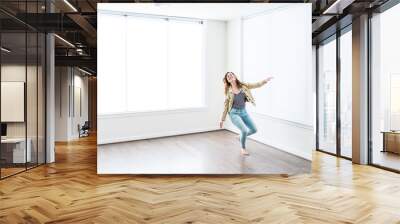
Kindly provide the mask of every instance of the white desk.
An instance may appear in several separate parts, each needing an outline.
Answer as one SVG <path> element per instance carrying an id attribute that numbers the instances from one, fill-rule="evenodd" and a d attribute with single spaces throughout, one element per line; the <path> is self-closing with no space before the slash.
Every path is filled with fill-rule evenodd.
<path id="1" fill-rule="evenodd" d="M 27 146 L 26 155 L 25 152 L 25 138 L 4 138 L 6 139 L 1 139 L 1 144 L 14 145 L 13 150 L 13 163 L 20 163 L 31 162 L 31 145 L 32 143 L 30 138 L 27 138 Z"/>

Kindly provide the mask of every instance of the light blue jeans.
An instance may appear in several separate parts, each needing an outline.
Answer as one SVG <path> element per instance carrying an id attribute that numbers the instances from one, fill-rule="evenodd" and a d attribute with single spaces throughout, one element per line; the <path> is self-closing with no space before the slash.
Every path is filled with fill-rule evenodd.
<path id="1" fill-rule="evenodd" d="M 247 136 L 251 135 L 257 132 L 256 126 L 248 114 L 245 108 L 241 109 L 232 108 L 229 113 L 230 118 L 233 124 L 239 129 L 241 133 L 240 136 L 240 140 L 242 148 L 245 149 L 245 145 Z"/>

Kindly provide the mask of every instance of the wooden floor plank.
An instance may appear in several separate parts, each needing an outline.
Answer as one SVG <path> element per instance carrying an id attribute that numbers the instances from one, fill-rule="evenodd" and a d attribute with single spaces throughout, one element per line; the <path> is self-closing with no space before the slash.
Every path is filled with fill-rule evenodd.
<path id="1" fill-rule="evenodd" d="M 0 223 L 212 223 L 386 223 L 400 223 L 400 175 L 369 166 L 356 165 L 348 161 L 318 152 L 313 155 L 312 173 L 292 176 L 278 175 L 230 175 L 208 176 L 188 175 L 182 176 L 166 175 L 150 176 L 119 175 L 100 176 L 96 174 L 96 138 L 92 136 L 75 142 L 56 144 L 56 163 L 42 166 L 0 181 Z"/>
<path id="2" fill-rule="evenodd" d="M 248 138 L 246 145 L 251 156 L 243 156 L 240 152 L 241 148 L 237 134 L 226 130 L 219 130 L 214 131 L 157 138 L 101 145 L 98 146 L 98 172 L 102 174 L 290 174 L 309 173 L 311 169 L 311 161 L 280 150 Z"/>

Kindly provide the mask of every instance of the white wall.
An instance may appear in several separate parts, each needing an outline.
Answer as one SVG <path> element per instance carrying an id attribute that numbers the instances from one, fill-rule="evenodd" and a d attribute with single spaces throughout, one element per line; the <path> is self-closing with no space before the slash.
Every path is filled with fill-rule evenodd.
<path id="1" fill-rule="evenodd" d="M 37 121 L 36 106 L 37 101 L 36 90 L 36 67 L 32 66 L 28 66 L 15 64 L 6 64 L 1 67 L 1 82 L 23 82 L 28 85 L 27 90 L 27 122 L 7 122 L 7 133 L 8 137 L 21 137 L 25 136 L 25 127 L 27 124 L 28 132 L 28 137 L 34 133 L 36 134 L 37 124 L 36 126 Z M 20 108 L 21 109 L 24 114 L 24 107 Z M 27 74 L 28 82 L 25 81 Z M 2 108 L 2 110 L 7 110 L 6 108 Z"/>
<path id="2" fill-rule="evenodd" d="M 311 44 L 311 13 L 311 4 L 292 4 L 281 8 L 253 16 L 244 18 L 242 27 L 243 31 L 242 51 L 242 74 L 244 82 L 251 82 L 264 79 L 268 76 L 275 76 L 271 85 L 263 91 L 257 90 L 253 90 L 253 95 L 258 98 L 267 103 L 259 104 L 256 108 L 248 107 L 258 113 L 308 125 L 312 125 L 312 98 L 311 85 L 312 81 Z"/>
<path id="3" fill-rule="evenodd" d="M 222 78 L 226 71 L 231 71 L 240 76 L 242 72 L 241 25 L 241 19 L 237 19 L 226 22 L 218 21 L 209 21 L 207 27 L 206 36 L 206 101 L 207 107 L 203 109 L 189 110 L 166 111 L 143 113 L 133 113 L 113 115 L 98 115 L 98 144 L 104 144 L 149 138 L 214 130 L 218 129 L 218 123 L 221 117 L 224 99 Z M 312 156 L 312 151 L 315 147 L 315 140 L 313 126 L 297 123 L 260 114 L 252 113 L 251 115 L 257 125 L 259 132 L 250 137 L 255 140 L 306 159 L 311 160 Z M 232 131 L 236 132 L 237 129 L 231 124 L 228 117 L 225 123 L 225 128 Z M 313 82 L 307 90 L 310 97 L 312 97 L 315 91 Z M 315 75 L 311 71 L 309 75 L 309 80 L 312 81 Z M 262 102 L 262 99 L 256 99 L 256 102 Z"/>
<path id="4" fill-rule="evenodd" d="M 241 59 L 242 51 L 241 44 L 242 26 L 241 19 L 239 18 L 237 19 L 231 20 L 227 22 L 227 40 L 226 56 L 227 60 L 226 61 L 226 66 L 227 70 L 234 73 L 242 80 L 242 57 Z M 225 121 L 224 125 L 226 129 L 233 131 L 234 127 L 227 115 L 227 119 Z"/>
<path id="5" fill-rule="evenodd" d="M 80 102 L 81 110 L 82 110 L 80 113 L 78 106 L 79 103 L 77 97 L 73 97 L 75 98 L 75 105 L 74 107 L 75 111 L 71 120 L 71 125 L 72 129 L 71 132 L 72 138 L 79 138 L 78 125 L 78 123 L 81 127 L 83 125 L 85 121 L 88 121 L 88 77 L 86 76 L 82 76 L 82 73 L 76 70 L 75 69 L 74 78 L 74 82 L 73 84 L 75 88 L 75 93 L 73 94 L 79 94 L 76 92 L 78 87 L 79 88 L 81 92 L 81 98 L 80 96 L 81 104 Z"/>
<path id="6" fill-rule="evenodd" d="M 68 74 L 68 67 L 56 67 L 55 70 L 55 128 L 55 141 L 68 141 L 69 139 L 68 132 L 69 134 L 69 126 L 68 122 L 69 112 L 69 100 L 68 91 L 70 81 L 70 77 Z"/>
<path id="7" fill-rule="evenodd" d="M 250 138 L 279 149 L 293 154 L 309 160 L 312 160 L 312 151 L 315 147 L 315 137 L 313 125 L 302 124 L 253 112 L 249 112 L 259 131 Z M 231 71 L 236 72 L 239 77 L 242 77 L 241 74 L 242 69 L 241 64 L 242 60 L 241 37 L 241 30 L 242 28 L 240 20 L 230 20 L 227 25 L 227 41 L 228 45 L 227 52 L 227 68 Z M 226 129 L 237 132 L 237 128 L 233 126 L 230 122 L 226 122 Z M 307 87 L 308 96 L 312 97 L 316 89 L 311 88 L 312 84 Z M 263 103 L 264 99 L 259 98 L 255 99 L 257 106 Z M 308 80 L 313 80 L 314 73 L 310 72 Z M 271 85 L 275 81 L 271 81 Z M 268 85 L 263 88 L 268 88 Z"/>
<path id="8" fill-rule="evenodd" d="M 78 124 L 83 125 L 84 122 L 88 120 L 88 79 L 85 75 L 84 77 L 81 72 L 75 68 L 67 67 L 56 67 L 55 94 L 55 141 L 67 141 L 79 138 L 78 128 Z M 81 93 L 82 117 L 78 112 L 77 107 L 74 115 L 73 107 L 74 101 L 74 94 L 75 87 L 79 87 L 81 89 Z"/>
<path id="9" fill-rule="evenodd" d="M 227 22 L 227 42 L 226 55 L 227 61 L 226 65 L 227 71 L 231 71 L 240 76 L 242 72 L 241 69 L 241 59 L 240 55 L 242 54 L 241 43 L 242 27 L 241 20 L 242 19 L 238 18 L 237 19 L 231 20 Z"/>
<path id="10" fill-rule="evenodd" d="M 206 107 L 201 109 L 149 112 L 131 113 L 115 115 L 98 115 L 98 144 L 102 144 L 140 139 L 173 135 L 191 133 L 214 130 L 218 129 L 218 124 L 223 108 L 223 88 L 222 79 L 226 69 L 225 64 L 226 36 L 226 23 L 222 21 L 207 21 L 206 27 L 205 72 L 205 99 Z"/>
<path id="11" fill-rule="evenodd" d="M 18 122 L 7 122 L 7 137 L 18 137 L 18 138 L 27 136 L 31 143 L 30 147 L 32 152 L 32 160 L 36 162 L 37 150 L 39 154 L 38 158 L 40 163 L 44 163 L 44 154 L 45 147 L 44 136 L 45 132 L 44 127 L 45 123 L 44 118 L 44 83 L 43 81 L 44 75 L 40 66 L 38 67 L 29 65 L 14 63 L 16 64 L 9 64 L 7 63 L 1 66 L 1 82 L 24 82 L 26 85 L 26 107 L 24 110 L 24 106 L 17 108 L 11 108 L 21 110 L 17 113 L 22 113 L 26 112 L 27 117 L 26 121 Z M 2 112 L 9 110 L 10 108 L 4 108 L 3 104 Z M 2 94 L 4 94 L 4 89 L 2 89 Z M 3 98 L 8 96 L 2 95 Z M 24 93 L 23 89 L 20 93 Z M 10 111 L 14 113 L 18 111 Z M 51 152 L 49 148 L 48 152 Z"/>

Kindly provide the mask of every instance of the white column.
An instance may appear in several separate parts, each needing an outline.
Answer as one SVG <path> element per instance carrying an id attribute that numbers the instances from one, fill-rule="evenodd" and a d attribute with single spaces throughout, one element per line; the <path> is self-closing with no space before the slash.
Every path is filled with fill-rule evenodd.
<path id="1" fill-rule="evenodd" d="M 354 163 L 361 164 L 367 164 L 368 160 L 368 15 L 365 14 L 353 20 L 352 29 L 352 65 L 352 93 L 353 97 L 352 102 L 352 159 Z"/>
<path id="2" fill-rule="evenodd" d="M 54 142 L 55 130 L 55 42 L 53 33 L 46 34 L 46 163 L 50 163 L 55 162 L 55 146 Z M 46 1 L 47 12 L 54 12 L 54 6 L 50 1 Z"/>
<path id="3" fill-rule="evenodd" d="M 46 111 L 46 146 L 47 144 L 46 153 L 47 157 L 46 158 L 46 163 L 51 163 L 55 161 L 55 147 L 54 143 L 55 129 L 55 57 L 54 50 L 55 52 L 54 34 L 47 34 L 46 39 L 47 50 L 46 55 L 47 64 L 46 79 Z"/>

